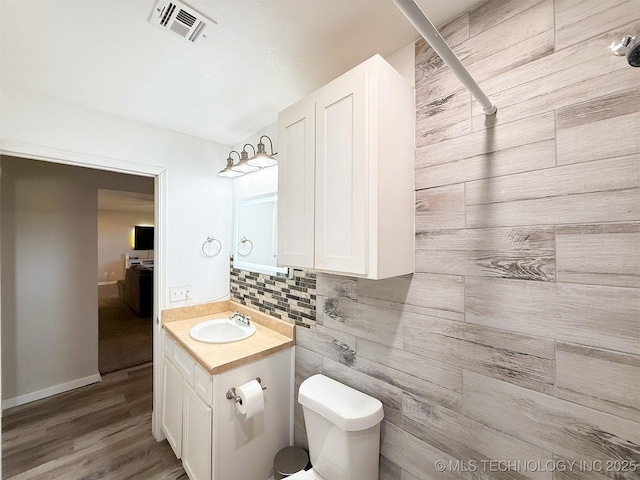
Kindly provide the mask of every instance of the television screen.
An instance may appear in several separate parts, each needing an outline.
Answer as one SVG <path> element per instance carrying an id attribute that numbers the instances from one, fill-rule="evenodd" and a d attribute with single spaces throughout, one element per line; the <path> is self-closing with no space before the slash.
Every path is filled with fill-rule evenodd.
<path id="1" fill-rule="evenodd" d="M 134 250 L 154 250 L 154 226 L 134 226 Z"/>

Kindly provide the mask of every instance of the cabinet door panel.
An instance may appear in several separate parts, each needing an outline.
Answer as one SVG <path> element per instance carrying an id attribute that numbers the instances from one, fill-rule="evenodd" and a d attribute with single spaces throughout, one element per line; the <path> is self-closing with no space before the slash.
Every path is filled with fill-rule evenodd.
<path id="1" fill-rule="evenodd" d="M 168 442 L 172 448 L 177 458 L 181 458 L 182 432 L 182 400 L 183 396 L 182 391 L 182 377 L 174 365 L 165 358 L 163 362 L 162 419 L 162 426 L 167 438 Z"/>
<path id="2" fill-rule="evenodd" d="M 184 393 L 184 419 L 183 442 L 183 465 L 191 480 L 210 480 L 212 469 L 212 409 L 199 398 L 193 389 L 185 385 Z"/>
<path id="3" fill-rule="evenodd" d="M 308 101 L 294 105 L 279 114 L 279 143 L 278 226 L 278 264 L 284 266 L 293 266 L 313 268 L 314 234 L 314 223 L 315 125 L 314 102 Z"/>
<path id="4" fill-rule="evenodd" d="M 358 274 L 367 274 L 367 224 L 368 172 L 366 127 L 367 123 L 367 106 L 366 99 L 368 75 L 359 68 L 341 77 L 320 90 L 316 105 L 316 231 L 315 240 L 316 246 L 315 265 L 317 269 Z"/>

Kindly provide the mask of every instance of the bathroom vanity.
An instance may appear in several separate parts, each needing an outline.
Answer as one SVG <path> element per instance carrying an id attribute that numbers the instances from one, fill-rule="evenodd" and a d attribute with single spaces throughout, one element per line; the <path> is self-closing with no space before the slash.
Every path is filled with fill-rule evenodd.
<path id="1" fill-rule="evenodd" d="M 199 480 L 269 478 L 274 457 L 278 450 L 293 443 L 294 326 L 233 302 L 219 302 L 212 308 L 221 312 L 204 314 L 200 311 L 193 316 L 183 315 L 180 319 L 163 311 L 163 376 L 161 422 L 168 441 L 177 457 L 182 459 L 184 468 L 191 480 Z M 229 317 L 233 311 L 250 314 L 257 331 L 252 336 L 240 341 L 228 343 L 204 343 L 192 339 L 189 334 L 192 327 L 204 321 Z M 234 399 L 227 399 L 227 391 L 258 378 L 266 389 L 263 393 L 264 410 L 249 419 L 237 412 Z"/>

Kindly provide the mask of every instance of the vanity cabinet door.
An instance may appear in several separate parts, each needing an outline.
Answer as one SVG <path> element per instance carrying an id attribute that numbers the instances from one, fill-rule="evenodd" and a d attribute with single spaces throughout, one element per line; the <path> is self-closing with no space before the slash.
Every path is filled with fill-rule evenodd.
<path id="1" fill-rule="evenodd" d="M 212 464 L 212 409 L 202 401 L 193 389 L 185 384 L 184 393 L 184 423 L 182 449 L 182 456 L 183 466 L 191 480 L 211 480 Z"/>
<path id="2" fill-rule="evenodd" d="M 162 427 L 167 437 L 168 442 L 172 448 L 177 458 L 181 458 L 183 418 L 182 414 L 183 406 L 183 380 L 177 368 L 165 357 L 163 360 L 163 379 L 162 402 Z"/>
<path id="3" fill-rule="evenodd" d="M 315 101 L 305 100 L 288 108 L 279 114 L 278 214 L 278 265 L 290 265 L 309 268 L 314 268 L 314 200 L 315 156 Z"/>

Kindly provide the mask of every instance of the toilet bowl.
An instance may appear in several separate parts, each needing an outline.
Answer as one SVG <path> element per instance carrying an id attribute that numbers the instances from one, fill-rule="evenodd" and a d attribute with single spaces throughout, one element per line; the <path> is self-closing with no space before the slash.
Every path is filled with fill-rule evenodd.
<path id="1" fill-rule="evenodd" d="M 312 470 L 297 473 L 287 478 L 294 480 L 378 480 L 380 436 L 380 424 L 384 415 L 381 401 L 318 373 L 317 374 L 302 382 L 297 399 L 302 406 L 306 427 Z"/>

